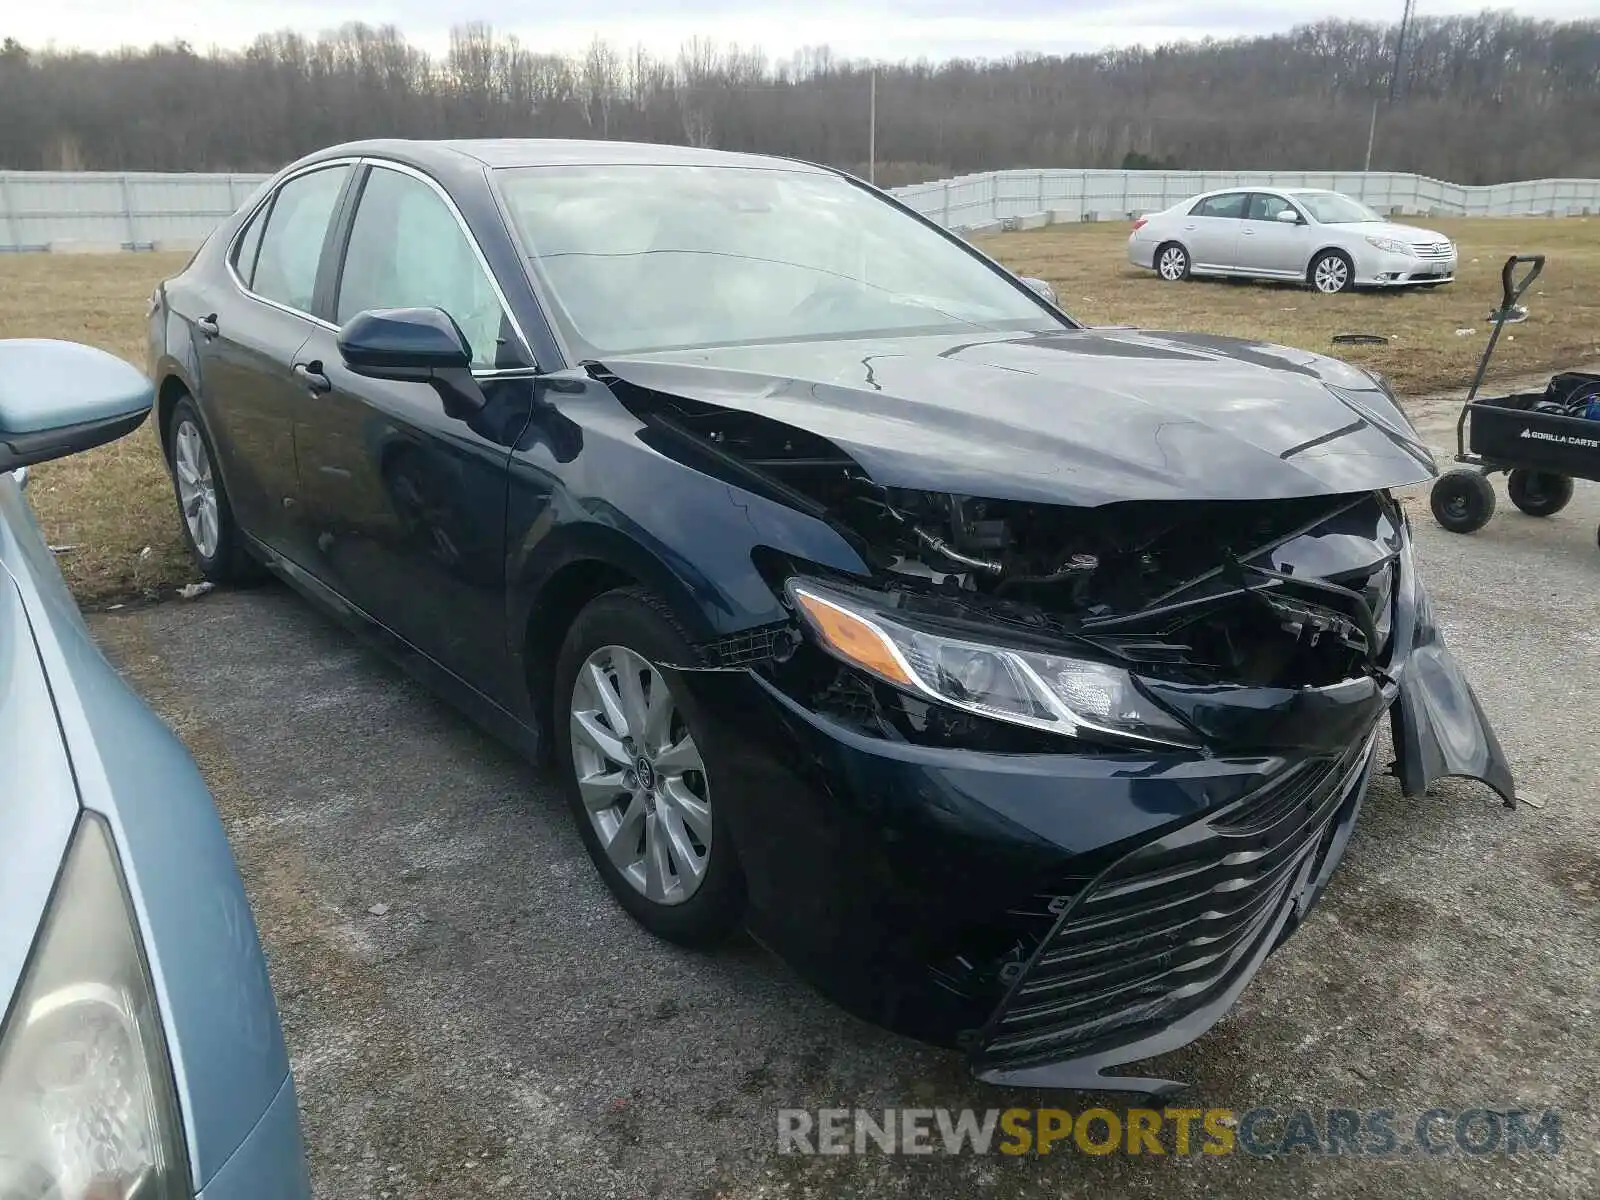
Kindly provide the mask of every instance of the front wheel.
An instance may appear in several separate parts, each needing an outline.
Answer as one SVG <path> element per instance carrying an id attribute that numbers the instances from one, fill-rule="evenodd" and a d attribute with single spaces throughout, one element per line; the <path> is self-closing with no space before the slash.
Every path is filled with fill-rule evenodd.
<path id="1" fill-rule="evenodd" d="M 695 663 L 694 648 L 666 606 L 646 591 L 625 588 L 596 598 L 579 615 L 566 635 L 556 666 L 554 729 L 557 762 L 580 833 L 596 868 L 622 907 L 653 934 L 681 944 L 697 946 L 719 942 L 742 921 L 745 905 L 744 879 L 716 790 L 722 777 L 704 749 L 704 720 L 690 696 L 670 686 L 658 663 Z"/>
<path id="2" fill-rule="evenodd" d="M 1496 506 L 1496 496 L 1492 485 L 1484 474 L 1470 469 L 1457 469 L 1446 473 L 1435 482 L 1430 497 L 1432 512 L 1439 524 L 1447 530 L 1456 533 L 1471 533 L 1483 527 L 1492 517 Z"/>
<path id="3" fill-rule="evenodd" d="M 242 582 L 259 577 L 263 570 L 248 550 L 233 515 L 226 489 L 215 467 L 216 455 L 192 398 L 186 397 L 177 402 L 169 422 L 166 451 L 183 528 L 184 540 L 203 578 L 214 583 Z"/>
<path id="4" fill-rule="evenodd" d="M 1517 468 L 1511 471 L 1508 478 L 1508 495 L 1517 508 L 1529 516 L 1546 517 L 1556 514 L 1568 505 L 1574 493 L 1573 479 L 1569 476 L 1558 473 Z"/>
<path id="5" fill-rule="evenodd" d="M 1354 290 L 1354 274 L 1353 265 L 1349 257 L 1339 251 L 1325 251 L 1314 260 L 1308 272 L 1309 279 L 1316 290 L 1324 294 L 1334 294 Z"/>

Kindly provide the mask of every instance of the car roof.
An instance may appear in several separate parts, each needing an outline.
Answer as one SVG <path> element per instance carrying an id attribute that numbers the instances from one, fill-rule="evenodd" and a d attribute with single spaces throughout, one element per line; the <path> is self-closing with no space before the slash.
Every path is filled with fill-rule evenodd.
<path id="1" fill-rule="evenodd" d="M 558 166 L 663 165 L 757 169 L 824 174 L 827 169 L 792 159 L 685 146 L 602 140 L 553 139 L 463 139 L 441 140 L 383 139 L 349 143 L 318 152 L 314 157 L 361 155 L 392 158 L 419 166 L 461 165 L 464 158 L 491 168 Z"/>

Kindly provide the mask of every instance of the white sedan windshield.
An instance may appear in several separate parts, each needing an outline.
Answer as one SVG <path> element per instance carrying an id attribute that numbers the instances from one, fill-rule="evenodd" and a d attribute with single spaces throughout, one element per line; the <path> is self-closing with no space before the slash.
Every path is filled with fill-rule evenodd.
<path id="1" fill-rule="evenodd" d="M 1294 193 L 1294 198 L 1307 210 L 1318 223 L 1327 224 L 1355 223 L 1381 221 L 1381 217 L 1370 208 L 1342 194 L 1331 192 Z"/>
<path id="2" fill-rule="evenodd" d="M 585 355 L 783 340 L 975 330 L 1051 329 L 1063 326 L 1030 292 L 860 187 L 827 173 L 730 167 L 612 165 L 504 169 L 496 174 L 527 252 L 568 334 Z"/>

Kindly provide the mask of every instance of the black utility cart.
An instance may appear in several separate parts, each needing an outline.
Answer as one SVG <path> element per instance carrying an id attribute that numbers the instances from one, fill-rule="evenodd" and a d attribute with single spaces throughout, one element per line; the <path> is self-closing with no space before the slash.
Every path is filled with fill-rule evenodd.
<path id="1" fill-rule="evenodd" d="M 1572 497 L 1574 477 L 1600 481 L 1600 420 L 1586 419 L 1583 414 L 1591 398 L 1600 400 L 1600 376 L 1577 373 L 1557 374 L 1544 391 L 1479 399 L 1477 393 L 1504 325 L 1516 314 L 1526 315 L 1516 304 L 1543 269 L 1544 255 L 1509 257 L 1502 268 L 1502 303 L 1457 424 L 1457 462 L 1469 465 L 1446 472 L 1433 485 L 1430 504 L 1437 522 L 1451 532 L 1470 533 L 1484 526 L 1494 514 L 1497 497 L 1488 476 L 1508 471 L 1508 495 L 1518 508 L 1531 516 L 1550 516 L 1564 508 Z M 1528 268 L 1517 278 L 1519 266 Z"/>

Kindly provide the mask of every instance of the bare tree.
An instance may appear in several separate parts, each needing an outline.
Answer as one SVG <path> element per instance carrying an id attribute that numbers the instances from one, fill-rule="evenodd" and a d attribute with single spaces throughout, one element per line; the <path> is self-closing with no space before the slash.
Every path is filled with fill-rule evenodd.
<path id="1" fill-rule="evenodd" d="M 1558 24 L 1489 11 L 1478 16 L 1417 19 L 1395 79 L 1396 27 L 1329 20 L 1270 37 L 1131 48 L 1067 57 L 1021 54 L 997 61 L 877 64 L 879 179 L 889 183 L 1003 167 L 1116 167 L 1125 163 L 1194 168 L 1359 169 L 1374 101 L 1382 106 L 1373 165 L 1476 184 L 1523 177 L 1600 175 L 1600 19 Z M 825 46 L 806 47 L 774 65 L 760 49 L 689 37 L 676 56 L 662 60 L 637 47 L 624 53 L 597 38 L 577 57 L 548 53 L 479 22 L 455 28 L 445 54 L 430 57 L 393 27 L 351 24 L 314 39 L 288 31 L 264 36 L 242 51 L 198 54 L 184 42 L 100 55 L 0 43 L 0 166 L 28 169 L 269 169 L 318 147 L 363 137 L 530 136 L 625 138 L 777 153 L 863 170 L 870 63 L 842 59 Z"/>

